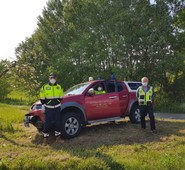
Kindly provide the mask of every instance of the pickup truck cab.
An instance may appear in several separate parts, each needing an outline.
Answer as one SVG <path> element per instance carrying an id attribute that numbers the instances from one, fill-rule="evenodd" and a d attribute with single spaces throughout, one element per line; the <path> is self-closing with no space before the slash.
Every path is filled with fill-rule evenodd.
<path id="1" fill-rule="evenodd" d="M 136 89 L 142 84 L 139 82 L 119 81 L 111 80 L 93 80 L 76 85 L 67 90 L 61 102 L 61 116 L 62 114 L 61 123 L 61 130 L 63 138 L 72 138 L 78 136 L 80 132 L 82 127 L 91 124 L 96 124 L 102 122 L 111 122 L 125 118 L 127 116 L 129 116 L 131 123 L 140 123 L 140 116 L 138 102 L 136 96 Z M 31 108 L 25 119 L 26 124 L 31 123 L 38 128 L 39 131 L 41 131 L 43 127 L 44 115 L 44 108 L 40 102 L 36 102 Z M 97 87 L 101 87 L 103 93 L 99 92 Z"/>

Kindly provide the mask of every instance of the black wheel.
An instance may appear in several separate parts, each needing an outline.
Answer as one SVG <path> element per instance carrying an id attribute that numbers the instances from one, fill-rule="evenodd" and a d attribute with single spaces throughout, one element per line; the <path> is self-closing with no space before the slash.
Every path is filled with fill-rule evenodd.
<path id="1" fill-rule="evenodd" d="M 140 123 L 141 122 L 140 115 L 140 110 L 138 105 L 136 104 L 134 105 L 133 105 L 131 110 L 129 116 L 131 123 Z"/>
<path id="2" fill-rule="evenodd" d="M 62 135 L 63 138 L 67 138 L 67 139 L 75 137 L 79 135 L 81 128 L 81 122 L 77 114 L 72 112 L 67 112 L 62 118 L 62 127 L 61 131 Z"/>

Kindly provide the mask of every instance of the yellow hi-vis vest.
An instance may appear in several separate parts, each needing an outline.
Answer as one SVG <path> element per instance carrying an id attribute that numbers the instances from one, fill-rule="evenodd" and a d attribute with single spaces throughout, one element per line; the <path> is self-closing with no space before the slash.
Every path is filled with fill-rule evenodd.
<path id="1" fill-rule="evenodd" d="M 107 92 L 103 90 L 101 91 L 95 91 L 95 94 L 105 94 Z"/>
<path id="2" fill-rule="evenodd" d="M 47 101 L 46 105 L 51 105 L 49 104 L 53 101 L 51 100 L 57 100 L 59 104 L 60 102 L 59 98 L 60 99 L 62 98 L 64 94 L 63 90 L 59 84 L 53 85 L 47 84 L 43 86 L 40 91 L 40 98 L 41 100 L 45 100 Z"/>
<path id="3" fill-rule="evenodd" d="M 138 90 L 138 99 L 139 105 L 147 105 L 147 103 L 152 103 L 153 90 L 151 86 L 150 88 L 146 93 L 142 88 L 142 86 L 140 86 Z"/>

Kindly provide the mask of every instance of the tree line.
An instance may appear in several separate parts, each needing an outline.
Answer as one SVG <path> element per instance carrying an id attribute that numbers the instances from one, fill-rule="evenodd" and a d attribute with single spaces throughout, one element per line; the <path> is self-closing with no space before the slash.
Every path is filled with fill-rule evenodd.
<path id="1" fill-rule="evenodd" d="M 117 79 L 124 80 L 140 81 L 141 77 L 145 76 L 149 77 L 151 83 L 160 94 L 166 95 L 176 101 L 184 101 L 185 97 L 185 46 L 185 0 L 157 0 L 153 1 L 147 0 L 68 0 L 49 0 L 41 15 L 38 17 L 37 28 L 32 35 L 19 44 L 15 51 L 17 61 L 17 65 L 12 72 L 16 85 L 26 91 L 30 95 L 37 95 L 39 89 L 43 83 L 47 82 L 49 72 L 55 72 L 58 76 L 59 83 L 66 89 L 75 84 L 80 82 L 87 81 L 89 76 L 96 78 L 100 77 L 104 79 L 109 79 L 113 71 Z"/>

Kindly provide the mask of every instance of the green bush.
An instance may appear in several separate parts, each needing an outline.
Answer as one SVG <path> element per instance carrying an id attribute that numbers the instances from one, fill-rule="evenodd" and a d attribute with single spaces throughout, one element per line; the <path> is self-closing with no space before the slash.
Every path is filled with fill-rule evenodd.
<path id="1" fill-rule="evenodd" d="M 8 170 L 7 166 L 2 162 L 0 160 L 0 170 Z"/>
<path id="2" fill-rule="evenodd" d="M 0 79 L 0 98 L 3 99 L 11 92 L 10 83 L 9 85 L 8 81 L 5 80 L 7 79 Z"/>
<path id="3" fill-rule="evenodd" d="M 14 105 L 26 105 L 29 103 L 27 101 L 20 99 L 6 98 L 2 99 L 1 98 L 0 102 L 3 103 Z"/>
<path id="4" fill-rule="evenodd" d="M 185 103 L 180 103 L 176 101 L 173 101 L 173 98 L 169 98 L 167 95 L 163 94 L 156 94 L 155 98 L 155 102 L 154 106 L 155 112 L 161 112 L 176 113 L 185 113 Z"/>

